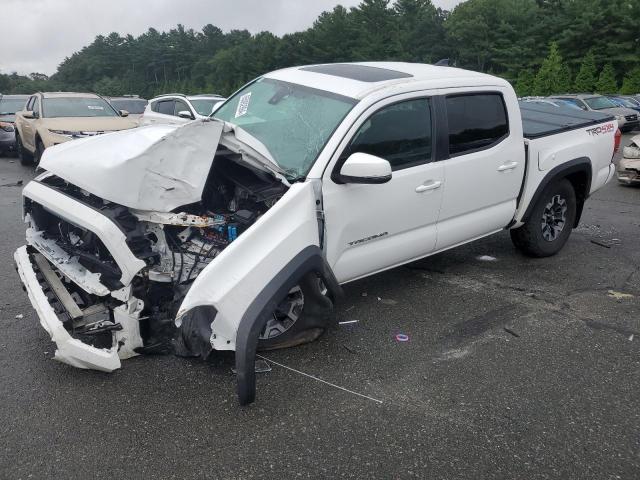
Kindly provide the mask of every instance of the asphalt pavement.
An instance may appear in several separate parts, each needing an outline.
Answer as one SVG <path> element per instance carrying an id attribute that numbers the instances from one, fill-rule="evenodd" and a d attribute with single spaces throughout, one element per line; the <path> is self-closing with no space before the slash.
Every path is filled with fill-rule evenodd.
<path id="1" fill-rule="evenodd" d="M 251 478 L 640 479 L 640 190 L 611 183 L 587 201 L 582 221 L 561 253 L 548 259 L 529 259 L 515 251 L 507 232 L 345 286 L 346 298 L 336 312 L 342 324 L 311 345 L 265 354 L 273 363 L 271 372 L 258 375 L 257 403 L 243 409 L 237 405 L 232 354 L 219 354 L 207 362 L 164 356 L 139 357 L 125 361 L 122 369 L 111 374 L 75 369 L 52 360 L 54 348 L 23 292 L 12 262 L 12 252 L 23 243 L 24 229 L 20 216 L 20 179 L 25 183 L 35 175 L 15 158 L 0 158 L 0 473 L 0 479 L 199 478 L 247 479 Z M 406 335 L 408 342 L 397 341 L 397 334 Z"/>

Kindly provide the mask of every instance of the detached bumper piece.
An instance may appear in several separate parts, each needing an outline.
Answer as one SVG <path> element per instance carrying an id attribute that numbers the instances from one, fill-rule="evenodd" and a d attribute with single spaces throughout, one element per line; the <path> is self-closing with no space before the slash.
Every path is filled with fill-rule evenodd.
<path id="1" fill-rule="evenodd" d="M 82 308 L 77 302 L 84 303 L 78 291 L 73 291 L 74 284 L 63 281 L 63 277 L 54 270 L 48 260 L 41 254 L 29 247 L 24 246 L 15 251 L 14 258 L 19 275 L 33 307 L 36 311 L 41 325 L 46 330 L 57 347 L 54 359 L 78 368 L 91 369 L 107 372 L 111 372 L 121 367 L 121 359 L 136 355 L 132 349 L 141 345 L 138 327 L 138 311 L 133 310 L 125 303 L 118 305 L 108 305 L 106 301 L 96 301 Z M 89 298 L 84 293 L 84 299 Z"/>

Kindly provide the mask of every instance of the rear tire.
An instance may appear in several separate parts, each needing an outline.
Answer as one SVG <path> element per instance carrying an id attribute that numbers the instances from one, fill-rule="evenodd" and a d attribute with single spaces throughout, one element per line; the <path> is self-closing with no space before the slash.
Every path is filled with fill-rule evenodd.
<path id="1" fill-rule="evenodd" d="M 333 309 L 333 302 L 326 296 L 326 291 L 317 275 L 311 273 L 302 278 L 299 284 L 290 291 L 287 297 L 273 314 L 273 318 L 269 321 L 261 333 L 258 342 L 258 351 L 264 351 L 291 347 L 314 341 L 328 328 Z"/>
<path id="2" fill-rule="evenodd" d="M 554 255 L 562 249 L 569 237 L 575 221 L 577 212 L 576 197 L 572 184 L 567 179 L 562 179 L 547 186 L 538 200 L 525 224 L 518 228 L 510 231 L 512 241 L 516 247 L 526 255 L 540 258 Z"/>
<path id="3" fill-rule="evenodd" d="M 33 155 L 26 150 L 19 135 L 16 130 L 16 149 L 18 156 L 20 159 L 20 163 L 25 166 L 29 166 L 33 164 Z"/>

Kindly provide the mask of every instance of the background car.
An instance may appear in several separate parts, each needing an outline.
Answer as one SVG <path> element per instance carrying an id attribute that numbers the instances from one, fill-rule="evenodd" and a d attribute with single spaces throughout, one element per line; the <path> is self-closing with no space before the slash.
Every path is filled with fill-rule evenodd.
<path id="1" fill-rule="evenodd" d="M 123 110 L 128 112 L 128 116 L 133 120 L 138 120 L 141 118 L 148 103 L 148 100 L 139 97 L 135 95 L 123 95 L 125 96 L 111 97 L 105 97 L 116 110 Z"/>
<path id="2" fill-rule="evenodd" d="M 614 116 L 618 122 L 618 126 L 622 132 L 628 132 L 639 126 L 638 112 L 632 109 L 618 106 L 615 102 L 605 96 L 594 94 L 568 94 L 566 95 L 560 95 L 549 97 L 552 99 L 560 99 L 573 103 L 584 110 L 597 111 L 610 114 Z"/>
<path id="3" fill-rule="evenodd" d="M 140 125 L 145 125 L 157 123 L 179 124 L 188 122 L 197 119 L 203 119 L 208 117 L 225 101 L 224 97 L 213 94 L 205 94 L 188 96 L 181 94 L 168 94 L 156 97 L 150 100 L 140 121 Z"/>
<path id="4" fill-rule="evenodd" d="M 543 97 L 525 97 L 521 99 L 522 102 L 529 103 L 545 105 L 549 105 L 557 107 L 567 107 L 573 109 L 581 109 L 577 105 L 571 102 L 561 99 L 551 99 Z"/>
<path id="5" fill-rule="evenodd" d="M 39 92 L 30 97 L 24 109 L 16 113 L 16 145 L 22 164 L 38 164 L 45 148 L 74 139 L 99 135 L 104 133 L 137 127 L 137 123 L 125 117 L 129 114 L 125 111 L 117 111 L 103 98 L 96 94 L 64 92 L 44 93 Z"/>
<path id="6" fill-rule="evenodd" d="M 29 96 L 27 95 L 0 95 L 0 155 L 4 155 L 7 152 L 15 150 L 15 113 L 23 109 Z"/>
<path id="7" fill-rule="evenodd" d="M 619 95 L 607 95 L 607 97 L 619 106 L 632 109 L 640 112 L 640 103 L 632 97 L 623 96 Z"/>
<path id="8" fill-rule="evenodd" d="M 619 161 L 617 169 L 617 178 L 620 183 L 627 184 L 633 184 L 640 185 L 640 135 L 636 135 L 632 139 L 631 143 L 623 149 L 623 158 Z"/>

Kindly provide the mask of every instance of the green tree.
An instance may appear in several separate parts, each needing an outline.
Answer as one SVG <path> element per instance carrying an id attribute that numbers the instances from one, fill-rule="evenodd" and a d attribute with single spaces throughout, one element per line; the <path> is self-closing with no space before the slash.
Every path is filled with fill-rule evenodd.
<path id="1" fill-rule="evenodd" d="M 635 67 L 624 77 L 622 86 L 620 92 L 626 95 L 634 95 L 640 93 L 640 67 Z"/>
<path id="2" fill-rule="evenodd" d="M 529 96 L 533 94 L 534 90 L 534 83 L 535 77 L 532 71 L 528 69 L 522 69 L 519 74 L 515 85 L 515 89 L 518 96 Z"/>
<path id="3" fill-rule="evenodd" d="M 580 68 L 575 80 L 574 86 L 575 92 L 583 92 L 585 93 L 594 91 L 596 80 L 596 71 L 595 59 L 592 51 L 589 51 L 582 61 Z"/>
<path id="4" fill-rule="evenodd" d="M 604 64 L 604 66 L 600 74 L 597 82 L 595 88 L 595 92 L 602 94 L 610 94 L 618 92 L 618 84 L 615 76 L 615 72 L 611 63 Z"/>
<path id="5" fill-rule="evenodd" d="M 535 78 L 534 85 L 534 94 L 544 96 L 560 93 L 564 90 L 566 91 L 566 86 L 562 84 L 567 81 L 566 76 L 566 71 L 563 66 L 563 60 L 556 43 L 552 42 L 549 50 L 549 54 L 544 60 Z"/>

